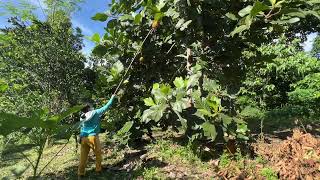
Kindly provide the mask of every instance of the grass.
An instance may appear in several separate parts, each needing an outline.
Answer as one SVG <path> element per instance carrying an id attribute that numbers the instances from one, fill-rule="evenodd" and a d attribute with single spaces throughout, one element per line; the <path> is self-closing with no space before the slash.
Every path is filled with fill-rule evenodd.
<path id="1" fill-rule="evenodd" d="M 196 154 L 194 154 L 190 145 L 183 146 L 178 143 L 171 140 L 163 139 L 159 136 L 156 142 L 147 144 L 144 148 L 135 149 L 131 149 L 127 147 L 120 149 L 108 142 L 104 133 L 100 135 L 101 142 L 104 147 L 103 164 L 104 169 L 100 175 L 95 172 L 95 162 L 92 151 L 86 169 L 86 179 L 115 179 L 177 179 L 181 178 L 190 179 L 218 179 L 216 174 L 221 174 L 226 178 L 236 177 L 244 173 L 246 177 L 253 177 L 253 179 L 264 179 L 273 180 L 277 179 L 277 173 L 270 167 L 268 167 L 268 163 L 264 158 L 259 156 L 254 159 L 251 159 L 239 151 L 233 155 L 226 152 L 221 155 L 220 158 L 211 162 L 202 161 Z M 45 170 L 41 176 L 45 179 L 51 178 L 58 179 L 77 179 L 77 171 L 79 154 L 80 150 L 76 151 L 75 142 L 71 141 L 66 147 Z M 23 179 L 27 179 L 31 177 L 32 173 L 32 168 L 28 166 L 28 162 L 22 158 L 20 154 L 14 151 L 21 151 L 28 155 L 31 159 L 35 160 L 36 153 L 27 146 L 22 146 L 17 149 L 11 147 L 5 151 L 6 153 L 2 158 L 0 164 L 0 172 L 2 177 L 6 176 L 15 179 L 13 175 L 14 173 L 18 174 L 28 167 L 21 177 Z M 45 148 L 44 155 L 39 168 L 44 166 L 63 145 L 63 140 L 53 146 Z"/>
<path id="2" fill-rule="evenodd" d="M 149 148 L 154 155 L 159 157 L 167 162 L 172 163 L 178 163 L 183 164 L 187 166 L 195 166 L 201 168 L 205 170 L 208 169 L 208 165 L 205 163 L 201 161 L 201 159 L 194 154 L 190 146 L 182 146 L 175 143 L 173 143 L 168 140 L 158 140 L 156 144 L 155 145 L 151 145 Z"/>
<path id="3" fill-rule="evenodd" d="M 156 167 L 151 167 L 149 168 L 143 168 L 142 171 L 138 174 L 135 175 L 138 177 L 140 177 L 147 180 L 160 179 L 165 179 L 165 177 L 163 173 L 162 175 L 160 168 Z"/>
<path id="4" fill-rule="evenodd" d="M 145 152 L 139 154 L 140 151 L 126 148 L 124 149 L 117 149 L 117 147 L 110 146 L 104 148 L 106 151 L 103 157 L 103 165 L 105 168 L 100 175 L 95 172 L 95 164 L 94 157 L 89 159 L 86 171 L 86 179 L 104 179 L 108 176 L 111 179 L 169 179 L 185 178 L 192 179 L 212 179 L 217 172 L 217 168 L 207 162 L 202 161 L 197 155 L 193 153 L 190 145 L 183 146 L 168 140 L 158 138 L 157 142 L 148 144 L 145 148 Z M 71 141 L 67 146 L 54 160 L 46 169 L 42 175 L 45 178 L 68 179 L 76 179 L 79 154 L 79 149 L 77 154 L 74 141 Z M 27 167 L 28 162 L 16 153 L 12 153 L 12 155 L 3 157 L 2 166 L 0 173 L 5 176 L 13 178 L 13 171 L 20 171 Z M 226 168 L 236 161 L 240 169 L 243 169 L 245 157 L 240 154 L 232 156 L 226 153 L 221 156 L 219 165 L 220 169 Z M 46 148 L 40 166 L 42 168 L 63 145 L 63 141 L 53 146 Z M 28 148 L 23 152 L 28 155 L 31 159 L 35 159 L 36 153 Z M 32 171 L 30 166 L 21 177 L 25 179 L 32 176 Z M 101 135 L 101 140 L 102 144 L 108 144 L 105 136 Z M 141 154 L 147 157 L 145 159 L 141 158 Z"/>
<path id="5" fill-rule="evenodd" d="M 3 177 L 11 177 L 11 178 L 15 177 L 15 171 L 22 171 L 23 168 L 25 171 L 21 177 L 24 178 L 32 176 L 32 169 L 30 163 L 23 157 L 21 153 L 17 152 L 14 147 L 8 147 L 5 152 L 1 158 L 1 168 L 0 172 Z M 75 148 L 73 143 L 69 143 L 63 152 L 58 155 L 48 166 L 44 172 L 46 174 L 50 174 L 65 170 L 77 163 L 77 155 L 75 152 Z M 41 170 L 59 150 L 63 145 L 59 144 L 60 145 L 55 145 L 51 147 L 47 147 L 44 152 L 42 160 L 41 159 L 39 170 Z M 30 160 L 33 161 L 36 159 L 36 152 L 32 149 L 29 148 L 24 150 L 19 150 L 29 157 Z"/>

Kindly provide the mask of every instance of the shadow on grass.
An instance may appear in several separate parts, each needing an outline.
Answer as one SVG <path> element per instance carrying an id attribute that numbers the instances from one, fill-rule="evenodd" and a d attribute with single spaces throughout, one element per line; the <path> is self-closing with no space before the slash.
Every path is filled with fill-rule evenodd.
<path id="1" fill-rule="evenodd" d="M 154 167 L 160 168 L 161 167 L 167 166 L 167 164 L 157 159 L 142 160 L 141 157 L 143 155 L 148 151 L 144 150 L 136 150 L 138 151 L 130 152 L 126 153 L 121 161 L 115 164 L 111 165 L 104 166 L 101 173 L 95 172 L 95 169 L 86 169 L 86 175 L 81 179 L 112 179 L 110 180 L 117 179 L 135 179 L 140 176 L 142 176 L 146 169 Z M 41 178 L 46 179 L 78 179 L 77 174 L 77 166 L 71 166 L 62 171 L 54 173 L 49 173 L 42 176 Z M 88 165 L 96 163 L 89 159 Z"/>
<path id="2" fill-rule="evenodd" d="M 2 153 L 2 157 L 6 157 L 7 155 L 11 155 L 16 153 L 20 153 L 31 149 L 36 145 L 33 144 L 22 144 L 18 145 L 7 145 L 7 148 L 6 146 Z"/>
<path id="3" fill-rule="evenodd" d="M 248 126 L 251 132 L 254 137 L 261 133 L 261 121 L 262 123 L 262 131 L 266 137 L 277 138 L 282 140 L 287 138 L 288 136 L 292 136 L 292 131 L 294 128 L 298 128 L 302 130 L 312 134 L 316 136 L 320 136 L 320 119 L 314 111 L 302 106 L 288 106 L 282 108 L 276 109 L 263 113 L 263 121 L 260 119 L 250 119 L 246 122 L 248 122 Z"/>
<path id="4" fill-rule="evenodd" d="M 9 166 L 14 164 L 18 161 L 24 158 L 22 154 L 20 154 L 26 151 L 30 150 L 35 146 L 32 144 L 21 144 L 19 145 L 7 145 L 7 146 L 1 153 L 0 162 L 0 166 Z"/>

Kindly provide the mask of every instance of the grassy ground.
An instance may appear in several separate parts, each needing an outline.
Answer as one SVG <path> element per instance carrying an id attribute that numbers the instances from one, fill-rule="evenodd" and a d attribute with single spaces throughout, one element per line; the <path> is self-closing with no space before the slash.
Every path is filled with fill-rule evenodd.
<path id="1" fill-rule="evenodd" d="M 95 173 L 95 165 L 94 156 L 91 151 L 88 163 L 86 177 L 83 179 L 231 179 L 236 177 L 242 179 L 264 179 L 271 180 L 278 179 L 277 173 L 268 163 L 263 157 L 258 156 L 254 158 L 244 155 L 239 152 L 233 155 L 226 153 L 222 154 L 218 159 L 212 159 L 209 161 L 203 161 L 195 155 L 188 145 L 181 145 L 164 135 L 158 135 L 155 143 L 148 142 L 145 146 L 138 147 L 135 149 L 125 148 L 119 149 L 106 141 L 105 134 L 101 134 L 100 138 L 103 145 L 103 170 L 101 174 Z M 77 179 L 77 170 L 79 154 L 79 150 L 76 149 L 75 142 L 71 141 L 58 155 L 45 170 L 40 178 L 43 179 Z M 3 152 L 0 167 L 0 173 L 2 177 L 10 177 L 7 179 L 17 179 L 12 176 L 14 171 L 20 171 L 28 166 L 28 162 L 22 157 L 19 151 L 21 151 L 28 155 L 31 159 L 35 159 L 36 155 L 27 144 L 18 148 L 9 148 Z M 63 145 L 63 141 L 51 147 L 46 148 L 43 158 L 40 165 L 42 167 L 54 156 Z M 29 179 L 32 174 L 32 168 L 29 167 L 19 179 Z"/>
<path id="2" fill-rule="evenodd" d="M 99 174 L 95 173 L 95 164 L 93 152 L 90 152 L 87 170 L 86 179 L 114 179 L 155 179 L 178 178 L 188 177 L 191 178 L 199 179 L 207 173 L 209 177 L 211 170 L 208 163 L 204 163 L 187 148 L 176 144 L 174 144 L 167 140 L 158 139 L 157 143 L 151 143 L 143 148 L 135 149 L 131 149 L 127 148 L 123 149 L 117 149 L 110 147 L 104 147 L 103 173 Z M 48 179 L 77 179 L 77 169 L 79 154 L 79 149 L 77 153 L 74 142 L 70 142 L 66 147 L 52 162 L 46 169 L 42 175 L 43 178 Z M 2 176 L 13 180 L 13 172 L 21 170 L 28 166 L 28 162 L 20 155 L 18 151 L 9 147 L 3 154 L 1 164 L 1 168 L 0 172 Z M 60 143 L 48 148 L 45 151 L 40 166 L 43 167 L 59 150 L 63 146 L 63 142 Z M 26 147 L 19 150 L 23 151 L 33 161 L 36 157 L 36 153 Z M 20 178 L 22 179 L 26 179 L 32 175 L 32 168 L 29 167 Z M 104 142 L 105 140 L 101 134 L 101 141 Z"/>
<path id="3" fill-rule="evenodd" d="M 114 149 L 110 148 L 105 150 L 103 164 L 104 168 L 102 173 L 98 175 L 95 171 L 94 156 L 91 152 L 88 164 L 86 177 L 83 179 L 187 179 L 212 179 L 217 171 L 216 167 L 207 162 L 203 162 L 187 147 L 181 146 L 168 140 L 158 140 L 157 143 L 148 145 L 143 149 Z M 70 142 L 67 146 L 54 160 L 46 169 L 42 175 L 42 179 L 77 179 L 77 168 L 79 155 L 76 151 L 74 143 Z M 0 172 L 3 177 L 7 177 L 9 179 L 16 179 L 12 176 L 14 171 L 18 171 L 28 166 L 28 162 L 21 157 L 18 153 L 12 149 L 9 151 L 5 152 L 1 164 L 1 168 Z M 62 144 L 58 144 L 46 149 L 40 166 L 43 167 L 56 152 L 61 148 Z M 32 173 L 30 166 L 20 178 L 23 179 L 27 179 L 31 177 Z M 31 158 L 29 159 L 35 159 L 36 155 L 32 150 L 27 149 L 23 152 Z"/>

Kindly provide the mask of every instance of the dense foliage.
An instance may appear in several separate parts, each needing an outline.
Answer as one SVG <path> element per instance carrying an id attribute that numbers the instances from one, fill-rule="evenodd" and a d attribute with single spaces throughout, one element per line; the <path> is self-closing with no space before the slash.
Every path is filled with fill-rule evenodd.
<path id="1" fill-rule="evenodd" d="M 81 90 L 86 85 L 83 77 L 84 71 L 84 65 L 85 59 L 83 55 L 79 52 L 82 46 L 81 35 L 79 29 L 74 36 L 70 22 L 63 22 L 59 25 L 52 26 L 48 23 L 34 21 L 32 26 L 28 26 L 17 19 L 11 19 L 13 26 L 2 30 L 5 40 L 1 42 L 1 80 L 8 85 L 6 90 L 1 97 L 3 102 L 1 109 L 8 111 L 22 113 L 28 109 L 45 106 L 49 108 L 51 112 L 56 112 L 61 111 L 61 107 L 68 107 L 63 105 L 66 102 L 74 106 L 79 100 Z"/>
<path id="2" fill-rule="evenodd" d="M 134 121 L 132 131 L 148 129 L 152 126 L 169 127 L 183 127 L 188 130 L 185 134 L 191 138 L 198 130 L 202 129 L 201 136 L 205 135 L 211 140 L 215 140 L 217 124 L 219 117 L 215 113 L 220 113 L 230 121 L 235 118 L 243 118 L 239 112 L 251 103 L 258 103 L 259 108 L 267 110 L 281 107 L 289 103 L 288 92 L 294 91 L 293 84 L 301 80 L 307 75 L 316 71 L 318 67 L 316 60 L 301 52 L 299 44 L 289 48 L 287 43 L 283 41 L 269 47 L 276 40 L 286 36 L 289 44 L 299 34 L 303 40 L 307 34 L 318 30 L 319 14 L 319 3 L 315 1 L 212 1 L 208 0 L 196 1 L 163 0 L 157 1 L 121 1 L 112 1 L 108 13 L 98 13 L 92 19 L 100 21 L 108 21 L 104 37 L 93 36 L 97 45 L 93 51 L 94 54 L 107 59 L 116 57 L 126 66 L 131 58 L 141 45 L 142 49 L 132 68 L 119 105 L 120 116 L 117 121 L 123 121 L 118 128 L 129 119 Z M 241 88 L 239 101 L 244 98 L 246 103 L 236 107 L 234 101 L 221 98 L 221 92 L 212 96 L 212 90 L 205 91 L 204 85 L 209 83 L 216 87 L 218 81 L 227 96 L 234 97 Z M 222 112 L 213 109 L 205 111 L 197 102 L 197 98 L 204 99 L 203 104 L 212 103 L 219 107 L 220 102 L 226 111 Z M 191 66 L 195 67 L 197 63 L 202 67 L 199 77 L 192 76 Z M 151 26 L 156 30 L 143 46 L 142 41 L 149 31 Z M 310 59 L 314 64 L 307 64 L 300 73 L 300 65 L 305 63 L 304 59 Z M 176 85 L 179 80 L 181 85 L 191 80 L 196 86 L 187 85 L 180 87 Z M 192 116 L 196 111 L 202 120 L 197 122 Z M 266 70 L 261 69 L 260 76 L 255 76 L 261 66 L 267 66 Z M 274 72 L 272 66 L 280 69 L 283 73 Z M 246 97 L 244 93 L 252 94 L 252 99 Z M 238 134 L 246 131 L 237 130 Z M 196 99 L 192 94 L 198 94 Z M 275 61 L 269 65 L 269 61 Z M 285 79 L 288 75 L 291 79 Z M 146 109 L 142 114 L 142 108 Z M 181 113 L 187 115 L 185 118 Z M 217 135 L 223 136 L 221 132 Z M 295 51 L 290 53 L 290 49 Z M 141 97 L 145 97 L 144 102 Z M 210 105 L 205 107 L 210 109 Z"/>

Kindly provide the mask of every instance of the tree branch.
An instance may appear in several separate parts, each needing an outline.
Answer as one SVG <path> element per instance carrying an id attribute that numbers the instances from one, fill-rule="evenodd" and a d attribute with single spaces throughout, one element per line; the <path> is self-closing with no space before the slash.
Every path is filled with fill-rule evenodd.
<path id="1" fill-rule="evenodd" d="M 29 159 L 27 155 L 26 155 L 22 152 L 19 153 L 22 154 L 24 157 L 30 164 L 33 168 L 34 170 L 35 167 L 31 160 Z"/>

